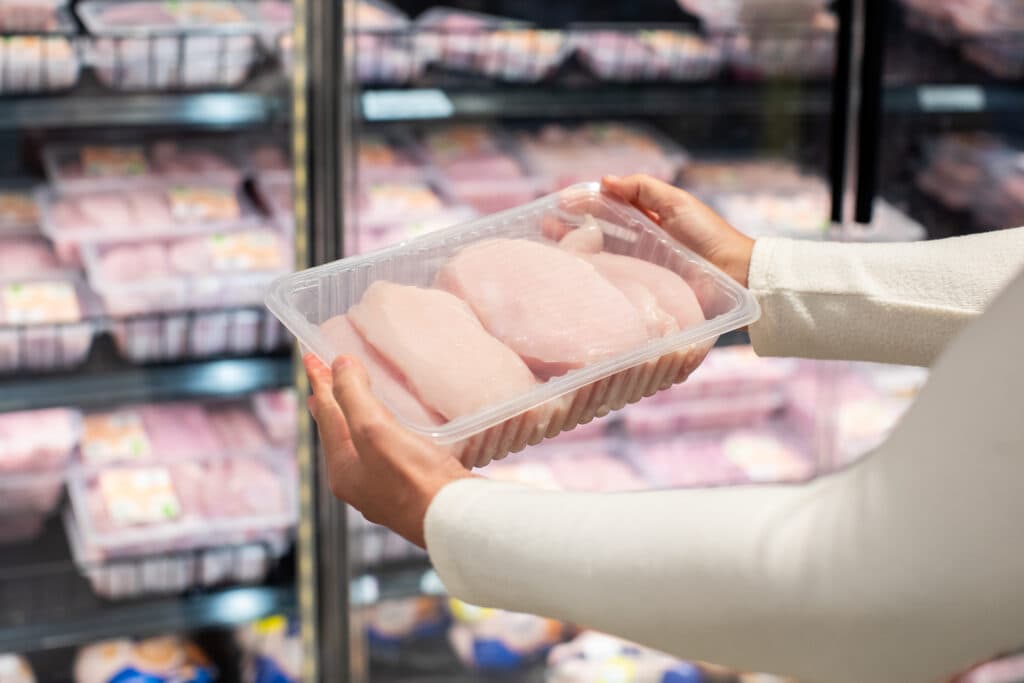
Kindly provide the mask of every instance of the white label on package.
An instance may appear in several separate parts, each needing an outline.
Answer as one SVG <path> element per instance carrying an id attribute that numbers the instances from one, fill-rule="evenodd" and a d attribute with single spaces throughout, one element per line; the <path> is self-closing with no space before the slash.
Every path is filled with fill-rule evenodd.
<path id="1" fill-rule="evenodd" d="M 212 258 L 213 268 L 219 271 L 262 271 L 273 270 L 281 267 L 281 245 L 273 233 L 266 231 L 249 231 L 243 232 L 211 235 L 208 243 Z"/>
<path id="2" fill-rule="evenodd" d="M 155 523 L 176 519 L 181 513 L 180 505 L 174 490 L 170 474 L 166 468 L 144 468 L 142 469 L 113 469 L 102 472 L 99 476 L 99 490 L 111 518 L 117 525 L 128 525 Z"/>
<path id="3" fill-rule="evenodd" d="M 81 316 L 77 295 L 73 285 L 67 282 L 34 282 L 32 283 L 16 283 L 3 285 L 2 296 L 2 313 L 5 321 L 10 324 L 23 325 L 78 322 Z"/>
<path id="4" fill-rule="evenodd" d="M 436 89 L 412 89 L 410 90 L 380 90 L 364 92 L 362 96 L 362 105 L 365 118 L 370 121 L 377 121 L 401 119 L 439 119 L 452 117 L 455 108 L 445 93 Z"/>
<path id="5" fill-rule="evenodd" d="M 985 92 L 978 86 L 923 86 L 918 88 L 918 99 L 920 108 L 926 112 L 941 111 L 961 111 L 974 112 L 984 110 L 986 103 Z"/>
<path id="6" fill-rule="evenodd" d="M 82 452 L 83 459 L 89 464 L 102 464 L 120 460 L 148 458 L 151 454 L 151 448 L 141 418 L 137 413 L 129 411 L 118 412 L 87 416 L 83 421 Z"/>
<path id="7" fill-rule="evenodd" d="M 240 207 L 234 191 L 226 188 L 194 187 L 179 187 L 172 189 L 169 193 L 172 215 L 179 221 L 201 220 L 206 221 L 223 221 L 239 219 L 240 214 Z"/>

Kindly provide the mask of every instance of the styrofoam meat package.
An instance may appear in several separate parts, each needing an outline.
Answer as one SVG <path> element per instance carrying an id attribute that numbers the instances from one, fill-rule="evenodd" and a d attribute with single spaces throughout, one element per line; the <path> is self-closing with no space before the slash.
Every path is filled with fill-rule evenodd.
<path id="1" fill-rule="evenodd" d="M 43 160 L 51 185 L 60 193 L 74 192 L 119 191 L 138 186 L 184 184 L 197 186 L 208 185 L 228 188 L 240 186 L 243 178 L 243 171 L 232 141 L 213 139 L 185 139 L 180 140 L 157 140 L 150 143 L 72 143 L 48 145 L 43 152 Z"/>
<path id="2" fill-rule="evenodd" d="M 534 444 L 682 381 L 699 364 L 718 335 L 754 321 L 760 312 L 752 295 L 705 261 L 681 246 L 638 210 L 601 193 L 597 184 L 582 184 L 519 207 L 361 257 L 346 259 L 278 279 L 267 292 L 267 305 L 298 338 L 326 364 L 348 352 L 366 364 L 377 394 L 407 427 L 453 449 L 467 466 L 479 465 Z"/>
<path id="3" fill-rule="evenodd" d="M 135 642 L 126 639 L 102 641 L 80 648 L 76 654 L 73 669 L 75 683 L 111 683 L 124 680 L 145 680 L 149 683 L 210 683 L 218 678 L 216 669 L 208 657 L 193 643 L 176 635 L 155 637 Z"/>
<path id="4" fill-rule="evenodd" d="M 690 82 L 709 80 L 717 77 L 724 63 L 724 54 L 721 46 L 702 37 L 689 28 L 646 30 L 604 30 L 579 26 L 572 30 L 572 44 L 578 56 L 593 74 L 604 80 L 629 82 L 659 80 Z"/>
<path id="5" fill-rule="evenodd" d="M 87 0 L 75 8 L 92 37 L 88 47 L 88 61 L 104 85 L 121 90 L 159 90 L 179 88 L 235 87 L 245 80 L 259 55 L 258 40 L 268 27 L 250 3 L 219 2 L 215 0 L 185 0 L 169 3 L 152 0 L 135 0 L 125 3 L 102 0 Z"/>
<path id="6" fill-rule="evenodd" d="M 817 467 L 806 439 L 785 421 L 774 421 L 767 425 L 741 429 L 696 431 L 670 439 L 630 440 L 626 445 L 626 455 L 653 486 L 679 488 L 731 485 L 743 483 L 780 483 L 806 480 L 817 473 Z"/>
<path id="7" fill-rule="evenodd" d="M 51 191 L 43 191 L 39 195 L 43 233 L 53 242 L 61 261 L 71 264 L 78 264 L 82 245 L 94 245 L 120 241 L 131 242 L 188 235 L 219 233 L 259 226 L 261 219 L 254 206 L 237 188 L 206 185 L 173 185 L 159 188 L 139 188 L 128 191 L 61 195 Z"/>
<path id="8" fill-rule="evenodd" d="M 260 580 L 287 548 L 289 533 L 295 524 L 294 473 L 291 465 L 278 458 L 252 457 L 224 457 L 163 463 L 132 463 L 87 470 L 72 470 L 68 486 L 72 507 L 64 519 L 75 560 L 98 594 L 111 598 L 126 598 L 143 594 L 174 592 L 231 581 L 250 582 Z"/>
<path id="9" fill-rule="evenodd" d="M 98 331 L 99 306 L 95 296 L 81 280 L 69 275 L 53 275 L 44 277 L 0 280 L 0 372 L 53 370 L 70 368 L 80 364 L 88 355 L 94 334 Z"/>
<path id="10" fill-rule="evenodd" d="M 0 95 L 51 92 L 70 89 L 77 83 L 80 74 L 81 60 L 72 38 L 58 35 L 14 35 L 0 37 Z"/>
<path id="11" fill-rule="evenodd" d="M 33 188 L 30 181 L 0 179 L 0 237 L 12 237 L 38 234 L 40 215 Z"/>
<path id="12" fill-rule="evenodd" d="M 0 31 L 23 32 L 47 32 L 57 30 L 61 25 L 61 19 L 60 14 L 68 4 L 66 0 L 0 0 Z"/>
<path id="13" fill-rule="evenodd" d="M 520 149 L 529 171 L 540 179 L 542 191 L 554 191 L 575 183 L 582 182 L 611 173 L 622 175 L 645 173 L 667 182 L 673 182 L 687 163 L 687 154 L 673 142 L 650 127 L 616 122 L 591 122 L 572 128 L 554 124 L 546 125 L 535 134 L 523 134 L 519 136 Z"/>
<path id="14" fill-rule="evenodd" d="M 428 60 L 449 69 L 473 73 L 511 82 L 535 82 L 543 79 L 555 71 L 571 53 L 572 47 L 567 35 L 561 31 L 537 29 L 527 22 L 446 7 L 433 7 L 422 14 L 415 22 L 417 47 Z"/>
<path id="15" fill-rule="evenodd" d="M 468 205 L 481 214 L 498 212 L 529 202 L 539 195 L 538 183 L 527 172 L 513 148 L 513 139 L 494 128 L 477 124 L 458 124 L 425 131 L 420 138 L 424 155 L 437 171 L 443 175 L 455 200 Z"/>
<path id="16" fill-rule="evenodd" d="M 834 15 L 826 11 L 821 11 L 809 22 L 804 24 L 768 25 L 755 24 L 736 30 L 713 35 L 712 40 L 724 43 L 728 62 L 734 74 L 739 78 L 757 80 L 772 78 L 823 79 L 831 77 L 834 70 L 836 54 L 836 37 L 838 22 Z"/>
<path id="17" fill-rule="evenodd" d="M 613 680 L 622 683 L 699 683 L 707 679 L 696 665 L 615 637 L 592 631 L 586 631 L 567 643 L 556 645 L 547 656 L 546 683 L 588 683 Z"/>

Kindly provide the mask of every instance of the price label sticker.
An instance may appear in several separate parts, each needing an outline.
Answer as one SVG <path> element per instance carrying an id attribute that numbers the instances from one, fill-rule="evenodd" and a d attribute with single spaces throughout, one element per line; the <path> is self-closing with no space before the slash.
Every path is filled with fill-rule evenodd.
<path id="1" fill-rule="evenodd" d="M 82 318 L 77 295 L 72 284 L 65 282 L 33 282 L 31 283 L 14 283 L 3 285 L 2 294 L 2 308 L 0 312 L 8 323 L 16 325 L 51 324 L 78 322 Z"/>
<path id="2" fill-rule="evenodd" d="M 214 269 L 218 271 L 263 271 L 272 270 L 282 267 L 282 248 L 277 236 L 268 231 L 242 231 L 244 232 L 211 235 L 208 242 Z"/>
<path id="3" fill-rule="evenodd" d="M 83 421 L 82 456 L 86 463 L 94 465 L 130 459 L 144 459 L 149 457 L 152 451 L 140 416 L 136 412 L 128 410 L 87 416 Z"/>
<path id="4" fill-rule="evenodd" d="M 181 514 L 181 507 L 175 492 L 169 471 L 165 468 L 133 468 L 131 469 L 112 469 L 104 471 L 99 475 L 99 490 L 112 520 L 117 524 L 128 525 L 155 523 L 177 519 Z"/>

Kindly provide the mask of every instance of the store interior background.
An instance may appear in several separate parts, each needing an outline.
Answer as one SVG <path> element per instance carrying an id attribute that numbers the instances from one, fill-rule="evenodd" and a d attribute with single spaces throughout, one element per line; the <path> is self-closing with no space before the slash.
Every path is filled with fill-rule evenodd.
<path id="1" fill-rule="evenodd" d="M 660 681 L 669 670 L 685 681 L 753 681 L 752 674 L 669 658 L 537 617 L 496 612 L 449 600 L 423 552 L 324 498 L 290 338 L 262 306 L 262 290 L 274 276 L 314 262 L 368 251 L 611 173 L 649 172 L 689 189 L 750 235 L 887 242 L 937 238 L 1024 225 L 1024 2 L 1009 0 L 790 1 L 643 0 L 627 2 L 455 1 L 444 7 L 421 0 L 348 2 L 333 8 L 328 0 L 170 3 L 129 0 L 0 0 L 0 654 L 0 683 L 48 683 L 105 683 L 127 666 L 165 676 L 158 680 L 244 682 L 348 679 L 355 681 Z M 850 465 L 885 437 L 928 376 L 922 369 L 755 358 L 742 334 L 729 334 L 688 383 L 487 468 L 486 475 L 555 489 L 627 490 L 799 482 Z M 1010 659 L 975 681 L 1024 681 L 1024 660 Z M 118 476 L 146 472 L 148 507 Z M 859 36 L 866 59 L 848 64 Z"/>

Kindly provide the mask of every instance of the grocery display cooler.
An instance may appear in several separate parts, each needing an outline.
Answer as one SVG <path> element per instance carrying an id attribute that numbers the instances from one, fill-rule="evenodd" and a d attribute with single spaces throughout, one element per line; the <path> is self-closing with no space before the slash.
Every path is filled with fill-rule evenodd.
<path id="1" fill-rule="evenodd" d="M 1012 0 L 995 0 L 966 15 L 952 3 L 800 0 L 788 3 L 678 1 L 541 3 L 534 0 L 455 0 L 444 6 L 418 0 L 173 2 L 0 0 L 0 288 L 0 436 L 23 447 L 0 451 L 0 652 L 24 654 L 40 681 L 92 683 L 88 669 L 172 657 L 226 681 L 256 681 L 272 672 L 307 681 L 571 680 L 580 661 L 594 677 L 616 674 L 623 658 L 688 680 L 739 681 L 744 675 L 640 651 L 568 625 L 450 602 L 423 552 L 335 502 L 326 488 L 301 400 L 306 388 L 287 338 L 260 303 L 269 275 L 358 253 L 506 208 L 605 173 L 647 172 L 684 186 L 751 234 L 851 240 L 911 240 L 1021 224 L 1024 25 Z M 884 436 L 925 378 L 915 369 L 755 359 L 741 333 L 725 335 L 697 375 L 676 390 L 593 422 L 484 470 L 489 477 L 587 491 L 803 481 L 856 460 Z M 207 652 L 213 670 L 178 641 L 119 642 L 74 662 L 76 650 L 98 641 L 188 633 Z M 152 505 L 139 505 L 139 479 Z M 256 490 L 261 506 L 242 505 Z"/>

